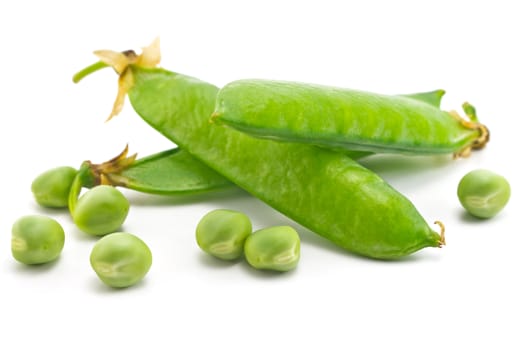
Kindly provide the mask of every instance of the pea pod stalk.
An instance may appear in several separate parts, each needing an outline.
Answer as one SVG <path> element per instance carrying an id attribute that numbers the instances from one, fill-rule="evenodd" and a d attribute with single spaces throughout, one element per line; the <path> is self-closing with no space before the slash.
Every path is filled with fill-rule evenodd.
<path id="1" fill-rule="evenodd" d="M 231 82 L 220 90 L 217 97 L 216 108 L 212 116 L 212 120 L 257 137 L 285 141 L 308 143 L 336 149 L 356 150 L 383 153 L 422 154 L 426 155 L 451 153 L 456 157 L 464 157 L 469 155 L 471 150 L 483 148 L 489 139 L 488 128 L 477 120 L 474 107 L 466 102 L 463 106 L 468 118 L 463 118 L 455 111 L 447 112 L 440 109 L 441 98 L 445 92 L 441 90 L 411 95 L 384 95 L 363 91 L 295 82 L 250 79 Z"/>
<path id="2" fill-rule="evenodd" d="M 102 61 L 119 71 L 119 92 L 111 116 L 117 115 L 123 105 L 119 101 L 127 94 L 134 109 L 147 123 L 202 162 L 245 190 L 298 223 L 349 251 L 369 257 L 381 259 L 392 259 L 408 255 L 426 247 L 441 247 L 444 243 L 444 237 L 431 229 L 411 202 L 377 175 L 343 154 L 304 144 L 278 142 L 250 137 L 239 131 L 211 124 L 209 120 L 214 108 L 218 87 L 192 77 L 155 67 L 154 61 L 158 47 L 158 42 L 145 49 L 141 56 L 149 58 L 144 60 L 133 58 L 123 70 L 121 65 L 128 55 L 111 52 L 96 52 Z"/>

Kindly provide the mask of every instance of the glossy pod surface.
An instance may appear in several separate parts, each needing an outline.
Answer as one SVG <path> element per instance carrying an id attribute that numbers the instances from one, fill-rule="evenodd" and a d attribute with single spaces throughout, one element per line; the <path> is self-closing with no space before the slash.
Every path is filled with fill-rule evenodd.
<path id="1" fill-rule="evenodd" d="M 444 91 L 438 90 L 433 92 L 410 95 L 383 95 L 363 91 L 301 83 L 266 80 L 240 80 L 228 84 L 219 91 L 213 120 L 258 137 L 315 144 L 337 149 L 346 149 L 386 153 L 428 154 L 457 153 L 469 147 L 482 136 L 477 124 L 463 123 L 451 114 L 440 110 L 439 103 Z"/>
<path id="2" fill-rule="evenodd" d="M 303 144 L 285 143 L 255 138 L 225 127 L 210 124 L 209 119 L 213 111 L 218 87 L 191 77 L 157 68 L 142 68 L 131 64 L 133 83 L 128 92 L 133 107 L 146 122 L 194 156 L 236 184 L 297 222 L 348 250 L 369 257 L 388 259 L 404 256 L 426 247 L 438 247 L 443 243 L 441 236 L 431 229 L 409 200 L 395 190 L 378 176 L 342 154 Z"/>
<path id="3" fill-rule="evenodd" d="M 102 184 L 123 187 L 141 192 L 163 195 L 181 195 L 208 192 L 220 189 L 235 188 L 234 184 L 223 176 L 200 161 L 181 148 L 175 148 L 157 153 L 136 160 L 136 154 L 127 158 L 127 148 L 116 157 L 99 165 L 87 160 L 82 164 L 78 181 L 75 190 L 75 196 L 81 187 L 91 188 Z M 369 153 L 351 151 L 345 153 L 355 159 L 362 158 Z"/>
<path id="4" fill-rule="evenodd" d="M 179 148 L 173 149 L 161 152 L 136 160 L 128 167 L 117 173 L 110 173 L 106 174 L 107 178 L 111 184 L 121 186 L 141 192 L 168 195 L 195 193 L 233 186 L 233 184 L 221 175 L 192 156 L 186 151 Z"/>

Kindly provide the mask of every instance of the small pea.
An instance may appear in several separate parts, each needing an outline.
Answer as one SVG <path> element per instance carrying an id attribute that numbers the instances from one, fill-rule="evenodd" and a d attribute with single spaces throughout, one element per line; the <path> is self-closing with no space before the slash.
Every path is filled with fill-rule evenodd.
<path id="1" fill-rule="evenodd" d="M 137 283 L 146 275 L 150 268 L 152 263 L 152 255 L 148 246 L 139 238 L 133 234 L 122 232 L 116 232 L 101 238 L 94 246 L 90 255 L 90 262 L 93 269 L 100 279 L 109 286 L 117 288 L 128 287 Z"/>
<path id="2" fill-rule="evenodd" d="M 255 268 L 279 271 L 289 271 L 297 266 L 300 256 L 300 239 L 298 233 L 291 226 L 276 226 L 259 230 L 255 232 L 247 238 L 244 246 L 245 256 L 249 264 Z"/>
<path id="3" fill-rule="evenodd" d="M 246 239 L 252 232 L 252 225 L 250 219 L 243 213 L 237 211 L 225 209 L 217 209 L 206 214 L 199 222 L 196 229 L 196 237 L 197 243 L 202 250 L 220 259 L 227 260 L 233 260 L 242 256 L 244 243 Z"/>
<path id="4" fill-rule="evenodd" d="M 511 190 L 510 185 L 506 179 L 502 176 L 489 170 L 483 169 L 477 169 L 468 173 L 460 180 L 457 191 L 458 197 L 463 207 L 472 215 L 481 218 L 490 218 L 494 216 L 502 210 L 510 199 Z"/>
<path id="5" fill-rule="evenodd" d="M 78 170 L 68 166 L 61 166 L 46 171 L 37 176 L 33 181 L 31 185 L 31 190 L 37 203 L 43 207 L 60 208 L 64 208 L 68 206 L 68 197 L 70 189 Z"/>
<path id="6" fill-rule="evenodd" d="M 13 224 L 12 229 L 11 249 L 13 257 L 18 261 L 25 264 L 40 264 L 49 262 L 55 260 L 60 254 L 64 246 L 65 236 L 62 226 L 55 220 L 46 216 L 40 215 L 28 215 L 20 218 Z"/>
<path id="7" fill-rule="evenodd" d="M 73 220 L 80 230 L 93 235 L 104 235 L 118 230 L 126 219 L 129 209 L 129 202 L 125 196 L 117 189 L 108 185 L 103 185 L 92 188 L 80 197 L 72 213 Z"/>

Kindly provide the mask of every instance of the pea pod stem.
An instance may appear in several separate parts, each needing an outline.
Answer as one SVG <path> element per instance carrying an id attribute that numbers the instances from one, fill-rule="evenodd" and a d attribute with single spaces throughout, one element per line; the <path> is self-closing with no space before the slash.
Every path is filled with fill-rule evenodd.
<path id="1" fill-rule="evenodd" d="M 73 77 L 73 82 L 76 83 L 80 82 L 83 78 L 99 70 L 110 66 L 102 61 L 98 61 L 86 67 L 80 71 L 76 73 Z"/>
<path id="2" fill-rule="evenodd" d="M 73 213 L 76 207 L 80 193 L 85 183 L 89 181 L 87 180 L 90 176 L 90 171 L 89 166 L 85 163 L 83 163 L 77 173 L 75 177 L 71 186 L 68 198 L 68 206 L 70 213 Z"/>
<path id="3" fill-rule="evenodd" d="M 464 157 L 468 157 L 472 150 L 479 150 L 484 148 L 490 139 L 490 133 L 488 128 L 483 124 L 479 123 L 475 107 L 466 101 L 462 106 L 462 107 L 468 119 L 462 117 L 455 111 L 448 112 L 454 119 L 458 120 L 460 124 L 469 129 L 478 131 L 479 137 L 472 142 L 472 143 L 457 151 L 453 154 L 454 158 Z"/>

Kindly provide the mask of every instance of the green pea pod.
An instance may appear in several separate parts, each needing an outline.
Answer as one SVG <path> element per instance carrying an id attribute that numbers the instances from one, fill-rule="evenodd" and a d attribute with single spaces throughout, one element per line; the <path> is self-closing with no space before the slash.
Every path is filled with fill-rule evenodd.
<path id="1" fill-rule="evenodd" d="M 195 157 L 239 186 L 305 227 L 352 252 L 373 258 L 390 259 L 405 256 L 426 247 L 440 247 L 444 242 L 444 237 L 431 229 L 411 202 L 374 173 L 361 166 L 343 154 L 304 144 L 277 142 L 250 137 L 236 130 L 211 124 L 209 118 L 214 109 L 218 88 L 206 82 L 181 74 L 154 67 L 158 62 L 154 57 L 161 57 L 155 42 L 140 55 L 103 51 L 95 52 L 99 57 L 119 73 L 119 92 L 110 118 L 118 113 L 127 94 L 134 109 L 146 122 Z"/>
<path id="2" fill-rule="evenodd" d="M 233 186 L 233 184 L 224 177 L 192 156 L 187 152 L 179 148 L 175 148 L 154 154 L 140 159 L 136 159 L 136 154 L 127 157 L 128 147 L 116 157 L 101 164 L 94 164 L 89 161 L 84 162 L 89 169 L 83 176 L 82 183 L 84 187 L 91 187 L 101 184 L 107 184 L 126 188 L 145 193 L 167 195 L 188 194 L 213 190 Z"/>
<path id="3" fill-rule="evenodd" d="M 467 156 L 471 149 L 481 149 L 488 141 L 488 129 L 477 121 L 473 107 L 466 103 L 463 108 L 471 120 L 462 119 L 456 112 L 443 112 L 439 107 L 444 90 L 418 94 L 390 96 L 361 91 L 301 83 L 265 80 L 240 80 L 228 84 L 218 92 L 216 108 L 211 119 L 256 137 L 313 144 L 338 149 L 345 149 L 385 153 L 422 154 L 441 154 L 452 153 L 456 156 Z"/>

